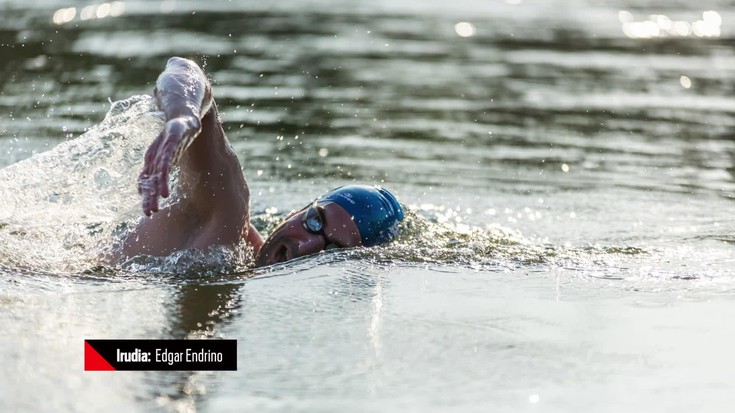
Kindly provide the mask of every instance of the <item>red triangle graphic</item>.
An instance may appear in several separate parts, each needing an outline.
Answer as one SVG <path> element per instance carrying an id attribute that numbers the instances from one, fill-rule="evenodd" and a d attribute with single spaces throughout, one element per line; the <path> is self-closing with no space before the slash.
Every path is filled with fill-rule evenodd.
<path id="1" fill-rule="evenodd" d="M 84 371 L 113 371 L 116 369 L 106 360 L 85 340 L 84 365 Z"/>

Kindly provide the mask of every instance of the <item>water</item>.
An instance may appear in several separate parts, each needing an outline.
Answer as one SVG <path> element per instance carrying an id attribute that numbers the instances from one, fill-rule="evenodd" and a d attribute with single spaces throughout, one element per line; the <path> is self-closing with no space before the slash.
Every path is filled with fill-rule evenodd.
<path id="1" fill-rule="evenodd" d="M 1 1 L 0 52 L 4 62 L 0 84 L 0 323 L 6 334 L 1 348 L 0 410 L 5 411 L 513 411 L 726 411 L 735 390 L 733 316 L 735 222 L 729 214 L 735 194 L 735 106 L 732 102 L 734 14 L 723 1 L 570 1 L 278 2 L 274 5 L 247 2 L 129 1 L 84 9 L 91 3 Z M 134 183 L 142 151 L 161 121 L 144 96 L 110 105 L 147 92 L 171 55 L 197 58 L 211 77 L 228 134 L 250 181 L 255 225 L 267 232 L 281 216 L 328 189 L 351 181 L 380 183 L 395 191 L 412 212 L 411 228 L 391 247 L 324 254 L 265 269 L 250 269 L 247 258 L 229 251 L 187 252 L 161 260 L 141 259 L 113 268 L 98 262 L 110 238 L 139 217 Z M 238 339 L 239 371 L 222 373 L 83 373 L 84 338 L 176 338 L 221 337 Z"/>

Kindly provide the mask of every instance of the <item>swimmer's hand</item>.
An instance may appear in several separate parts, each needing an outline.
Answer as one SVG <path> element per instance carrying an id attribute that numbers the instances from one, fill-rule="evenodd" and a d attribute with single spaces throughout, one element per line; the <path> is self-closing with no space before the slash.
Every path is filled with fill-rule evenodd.
<path id="1" fill-rule="evenodd" d="M 148 216 L 159 210 L 158 200 L 159 196 L 166 198 L 169 194 L 169 174 L 171 166 L 177 164 L 185 150 L 190 146 L 201 130 L 201 119 L 209 110 L 213 101 L 211 87 L 204 73 L 196 63 L 187 59 L 173 57 L 167 61 L 166 69 L 158 76 L 154 93 L 159 107 L 165 114 L 166 122 L 163 132 L 155 139 L 146 152 L 144 168 L 138 179 L 138 189 L 143 198 L 143 211 Z"/>
<path id="2" fill-rule="evenodd" d="M 159 210 L 159 197 L 167 198 L 170 194 L 169 181 L 170 168 L 178 162 L 183 152 L 191 143 L 201 130 L 201 123 L 198 118 L 190 116 L 183 116 L 168 120 L 163 130 L 149 147 L 145 155 L 144 167 L 138 179 L 138 191 L 143 197 L 142 207 L 145 214 L 150 216 Z"/>

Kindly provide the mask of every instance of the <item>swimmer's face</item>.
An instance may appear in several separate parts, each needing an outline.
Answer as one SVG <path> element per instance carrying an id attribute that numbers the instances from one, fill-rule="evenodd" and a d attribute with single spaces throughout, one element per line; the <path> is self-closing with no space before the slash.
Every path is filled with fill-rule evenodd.
<path id="1" fill-rule="evenodd" d="M 260 266 L 269 265 L 320 252 L 326 249 L 358 247 L 362 245 L 359 230 L 349 214 L 340 206 L 334 203 L 329 202 L 325 203 L 315 203 L 300 211 L 291 215 L 273 231 L 262 247 L 256 259 L 256 265 Z"/>

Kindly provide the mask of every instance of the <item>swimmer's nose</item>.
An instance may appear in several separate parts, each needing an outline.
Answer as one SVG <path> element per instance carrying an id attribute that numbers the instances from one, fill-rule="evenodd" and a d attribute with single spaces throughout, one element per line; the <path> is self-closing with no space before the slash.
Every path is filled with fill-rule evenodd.
<path id="1" fill-rule="evenodd" d="M 303 238 L 298 241 L 298 248 L 296 256 L 298 257 L 308 255 L 314 254 L 323 250 L 325 246 L 323 241 L 320 236 L 311 234 L 309 235 L 311 236 Z"/>

